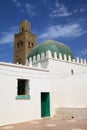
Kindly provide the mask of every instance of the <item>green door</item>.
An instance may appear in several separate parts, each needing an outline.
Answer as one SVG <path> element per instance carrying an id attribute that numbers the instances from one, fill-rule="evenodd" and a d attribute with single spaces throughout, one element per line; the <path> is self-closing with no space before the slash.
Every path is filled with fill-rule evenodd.
<path id="1" fill-rule="evenodd" d="M 50 116 L 50 94 L 48 92 L 45 92 L 41 93 L 41 117 Z"/>

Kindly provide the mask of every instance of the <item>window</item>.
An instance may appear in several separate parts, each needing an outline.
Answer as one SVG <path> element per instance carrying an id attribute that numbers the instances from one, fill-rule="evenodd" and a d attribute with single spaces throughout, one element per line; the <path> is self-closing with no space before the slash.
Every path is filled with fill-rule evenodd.
<path id="1" fill-rule="evenodd" d="M 33 43 L 29 42 L 28 43 L 28 48 L 32 48 L 33 47 Z"/>
<path id="2" fill-rule="evenodd" d="M 30 48 L 30 42 L 28 42 L 28 48 Z"/>
<path id="3" fill-rule="evenodd" d="M 24 30 L 22 26 L 22 28 L 22 33 Z"/>
<path id="4" fill-rule="evenodd" d="M 33 43 L 31 43 L 32 45 L 33 48 Z"/>
<path id="5" fill-rule="evenodd" d="M 18 41 L 17 46 L 18 48 L 20 43 Z"/>
<path id="6" fill-rule="evenodd" d="M 17 82 L 17 95 L 16 99 L 30 99 L 29 92 L 29 80 L 23 79 L 18 79 Z"/>
<path id="7" fill-rule="evenodd" d="M 74 74 L 74 70 L 72 68 L 71 72 L 72 76 Z"/>
<path id="8" fill-rule="evenodd" d="M 20 46 L 23 47 L 23 41 L 21 41 Z"/>
<path id="9" fill-rule="evenodd" d="M 18 48 L 23 47 L 23 41 L 20 40 L 17 44 L 17 46 Z"/>

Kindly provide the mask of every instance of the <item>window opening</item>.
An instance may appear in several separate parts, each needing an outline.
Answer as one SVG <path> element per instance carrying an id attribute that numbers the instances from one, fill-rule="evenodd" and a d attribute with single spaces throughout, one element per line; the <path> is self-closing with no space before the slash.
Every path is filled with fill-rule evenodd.
<path id="1" fill-rule="evenodd" d="M 30 48 L 30 42 L 28 42 L 28 48 Z"/>
<path id="2" fill-rule="evenodd" d="M 23 47 L 23 41 L 19 41 L 17 44 L 17 47 Z"/>
<path id="3" fill-rule="evenodd" d="M 32 46 L 33 48 L 33 44 L 32 42 Z"/>
<path id="4" fill-rule="evenodd" d="M 72 76 L 74 74 L 74 70 L 72 68 L 71 72 Z"/>
<path id="5" fill-rule="evenodd" d="M 18 79 L 17 82 L 17 95 L 16 99 L 29 99 L 30 98 L 29 93 L 29 80 L 23 79 Z"/>
<path id="6" fill-rule="evenodd" d="M 22 33 L 24 30 L 22 26 L 22 28 Z"/>

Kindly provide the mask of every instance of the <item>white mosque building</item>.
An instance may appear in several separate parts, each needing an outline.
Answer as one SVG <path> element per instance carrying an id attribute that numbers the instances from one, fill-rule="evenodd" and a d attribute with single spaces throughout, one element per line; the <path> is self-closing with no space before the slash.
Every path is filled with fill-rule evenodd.
<path id="1" fill-rule="evenodd" d="M 21 122 L 33 120 L 40 119 L 43 117 L 51 117 L 56 116 L 60 119 L 70 119 L 74 118 L 87 119 L 87 67 L 87 63 L 85 59 L 74 58 L 73 54 L 70 48 L 64 44 L 57 41 L 51 40 L 45 41 L 45 42 L 41 44 L 35 45 L 36 40 L 36 36 L 30 32 L 30 23 L 25 20 L 21 22 L 20 27 L 20 32 L 17 34 L 15 34 L 14 49 L 14 63 L 8 63 L 0 62 L 0 126 L 4 125 Z"/>

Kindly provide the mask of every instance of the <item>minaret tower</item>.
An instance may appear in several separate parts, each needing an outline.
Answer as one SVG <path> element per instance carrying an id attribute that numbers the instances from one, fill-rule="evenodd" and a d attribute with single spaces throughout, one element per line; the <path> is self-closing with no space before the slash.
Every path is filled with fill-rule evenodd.
<path id="1" fill-rule="evenodd" d="M 30 29 L 31 25 L 27 20 L 25 20 L 21 22 L 20 25 L 20 32 L 17 34 L 15 34 L 14 39 L 14 63 L 24 64 L 23 65 L 27 62 L 26 61 L 27 57 L 32 48 L 35 47 L 36 43 L 36 35 L 31 33 Z"/>

